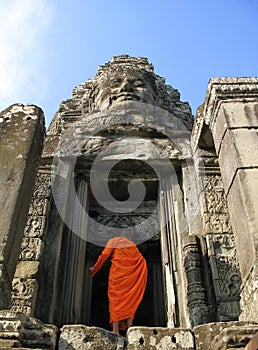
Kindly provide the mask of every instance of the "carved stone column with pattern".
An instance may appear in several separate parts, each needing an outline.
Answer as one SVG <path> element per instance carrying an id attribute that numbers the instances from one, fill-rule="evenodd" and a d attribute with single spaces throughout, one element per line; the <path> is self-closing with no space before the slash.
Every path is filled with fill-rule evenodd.
<path id="1" fill-rule="evenodd" d="M 187 290 L 188 304 L 190 316 L 191 324 L 192 326 L 196 326 L 200 324 L 207 323 L 209 320 L 208 309 L 207 305 L 206 300 L 205 290 L 202 277 L 201 254 L 198 239 L 196 236 L 192 235 L 184 237 L 183 242 L 183 253 L 184 265 L 186 274 L 187 282 Z"/>
<path id="2" fill-rule="evenodd" d="M 40 262 L 44 245 L 44 237 L 47 224 L 47 220 L 50 204 L 51 174 L 38 174 L 35 188 L 29 209 L 29 213 L 22 243 L 22 247 L 12 284 L 13 285 L 12 302 L 12 310 L 18 312 L 22 312 L 28 315 L 34 315 L 35 305 L 38 287 L 38 283 L 37 279 Z"/>
<path id="3" fill-rule="evenodd" d="M 229 321 L 238 319 L 240 312 L 239 302 L 240 298 L 240 291 L 241 277 L 239 269 L 239 261 L 237 255 L 229 213 L 228 205 L 220 170 L 219 162 L 214 145 L 213 137 L 209 128 L 204 124 L 203 119 L 202 108 L 199 108 L 199 112 L 195 126 L 192 139 L 195 156 L 194 158 L 197 169 L 197 173 L 199 192 L 200 210 L 203 223 L 202 227 L 205 245 L 205 250 L 209 265 L 210 275 L 211 275 L 210 282 L 206 279 L 206 288 L 210 309 L 211 321 Z M 201 127 L 201 132 L 196 130 Z M 213 288 L 208 287 L 211 283 Z M 199 136 L 195 137 L 196 133 Z"/>

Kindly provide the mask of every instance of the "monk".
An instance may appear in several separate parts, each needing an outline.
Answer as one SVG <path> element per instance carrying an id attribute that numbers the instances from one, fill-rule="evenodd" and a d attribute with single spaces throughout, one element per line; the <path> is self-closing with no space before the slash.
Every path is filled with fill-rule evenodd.
<path id="1" fill-rule="evenodd" d="M 111 256 L 111 264 L 108 282 L 108 295 L 109 303 L 110 323 L 112 326 L 112 332 L 118 334 L 120 330 L 126 331 L 130 327 L 132 326 L 135 313 L 143 297 L 145 291 L 148 271 L 146 262 L 144 258 L 133 241 L 125 237 L 130 236 L 130 232 L 124 229 L 122 237 L 115 237 L 109 240 L 106 245 L 94 266 L 89 268 L 90 276 L 93 277 L 101 268 L 106 260 Z"/>

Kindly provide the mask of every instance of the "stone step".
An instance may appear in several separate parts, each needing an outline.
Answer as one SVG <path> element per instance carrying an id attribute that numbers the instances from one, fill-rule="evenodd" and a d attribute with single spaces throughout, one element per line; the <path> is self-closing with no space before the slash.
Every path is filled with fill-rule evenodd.
<path id="1" fill-rule="evenodd" d="M 4 338 L 0 339 L 0 349 L 7 348 L 16 348 L 21 347 L 21 342 L 20 344 L 19 340 L 15 339 L 2 339 Z"/>

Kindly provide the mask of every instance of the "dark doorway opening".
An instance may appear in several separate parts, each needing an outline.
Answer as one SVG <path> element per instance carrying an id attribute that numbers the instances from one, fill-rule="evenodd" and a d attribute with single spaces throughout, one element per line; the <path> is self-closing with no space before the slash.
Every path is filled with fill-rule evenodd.
<path id="1" fill-rule="evenodd" d="M 167 322 L 166 318 L 165 305 L 164 286 L 162 274 L 161 252 L 160 247 L 160 239 L 150 240 L 139 245 L 138 247 L 146 260 L 148 268 L 148 279 L 145 293 L 142 301 L 135 315 L 134 326 L 166 326 Z M 92 326 L 95 326 L 110 330 L 107 292 L 108 286 L 108 277 L 110 264 L 110 260 L 106 262 L 102 268 L 94 277 L 92 282 L 92 286 L 88 285 L 91 290 L 91 294 L 89 291 L 85 294 L 91 295 L 91 305 L 87 306 L 91 309 L 85 312 L 89 315 L 87 323 Z M 86 257 L 95 262 L 98 256 L 103 248 L 88 244 Z M 85 264 L 89 266 L 89 261 Z"/>

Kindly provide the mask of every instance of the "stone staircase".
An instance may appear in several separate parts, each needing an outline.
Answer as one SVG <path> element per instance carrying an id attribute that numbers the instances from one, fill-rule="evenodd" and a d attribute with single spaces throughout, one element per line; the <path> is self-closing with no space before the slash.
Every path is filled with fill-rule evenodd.
<path id="1" fill-rule="evenodd" d="M 5 311 L 1 310 L 0 313 L 0 349 L 8 349 L 12 348 L 27 349 L 47 349 L 52 350 L 56 348 L 57 338 L 59 333 L 59 329 L 53 325 L 46 325 L 37 319 L 25 316 L 23 313 L 9 311 Z"/>
<path id="2" fill-rule="evenodd" d="M 28 317 L 22 313 L 2 310 L 0 313 L 0 350 L 17 348 L 23 350 L 28 349 L 55 350 L 170 350 L 174 349 L 185 350 L 258 350 L 258 324 L 239 321 L 211 323 L 197 326 L 192 329 L 182 328 L 156 327 L 132 327 L 128 330 L 126 338 L 114 334 L 104 329 L 96 327 L 91 327 L 83 325 L 65 325 L 60 329 L 53 325 L 47 325 L 32 317 Z"/>

